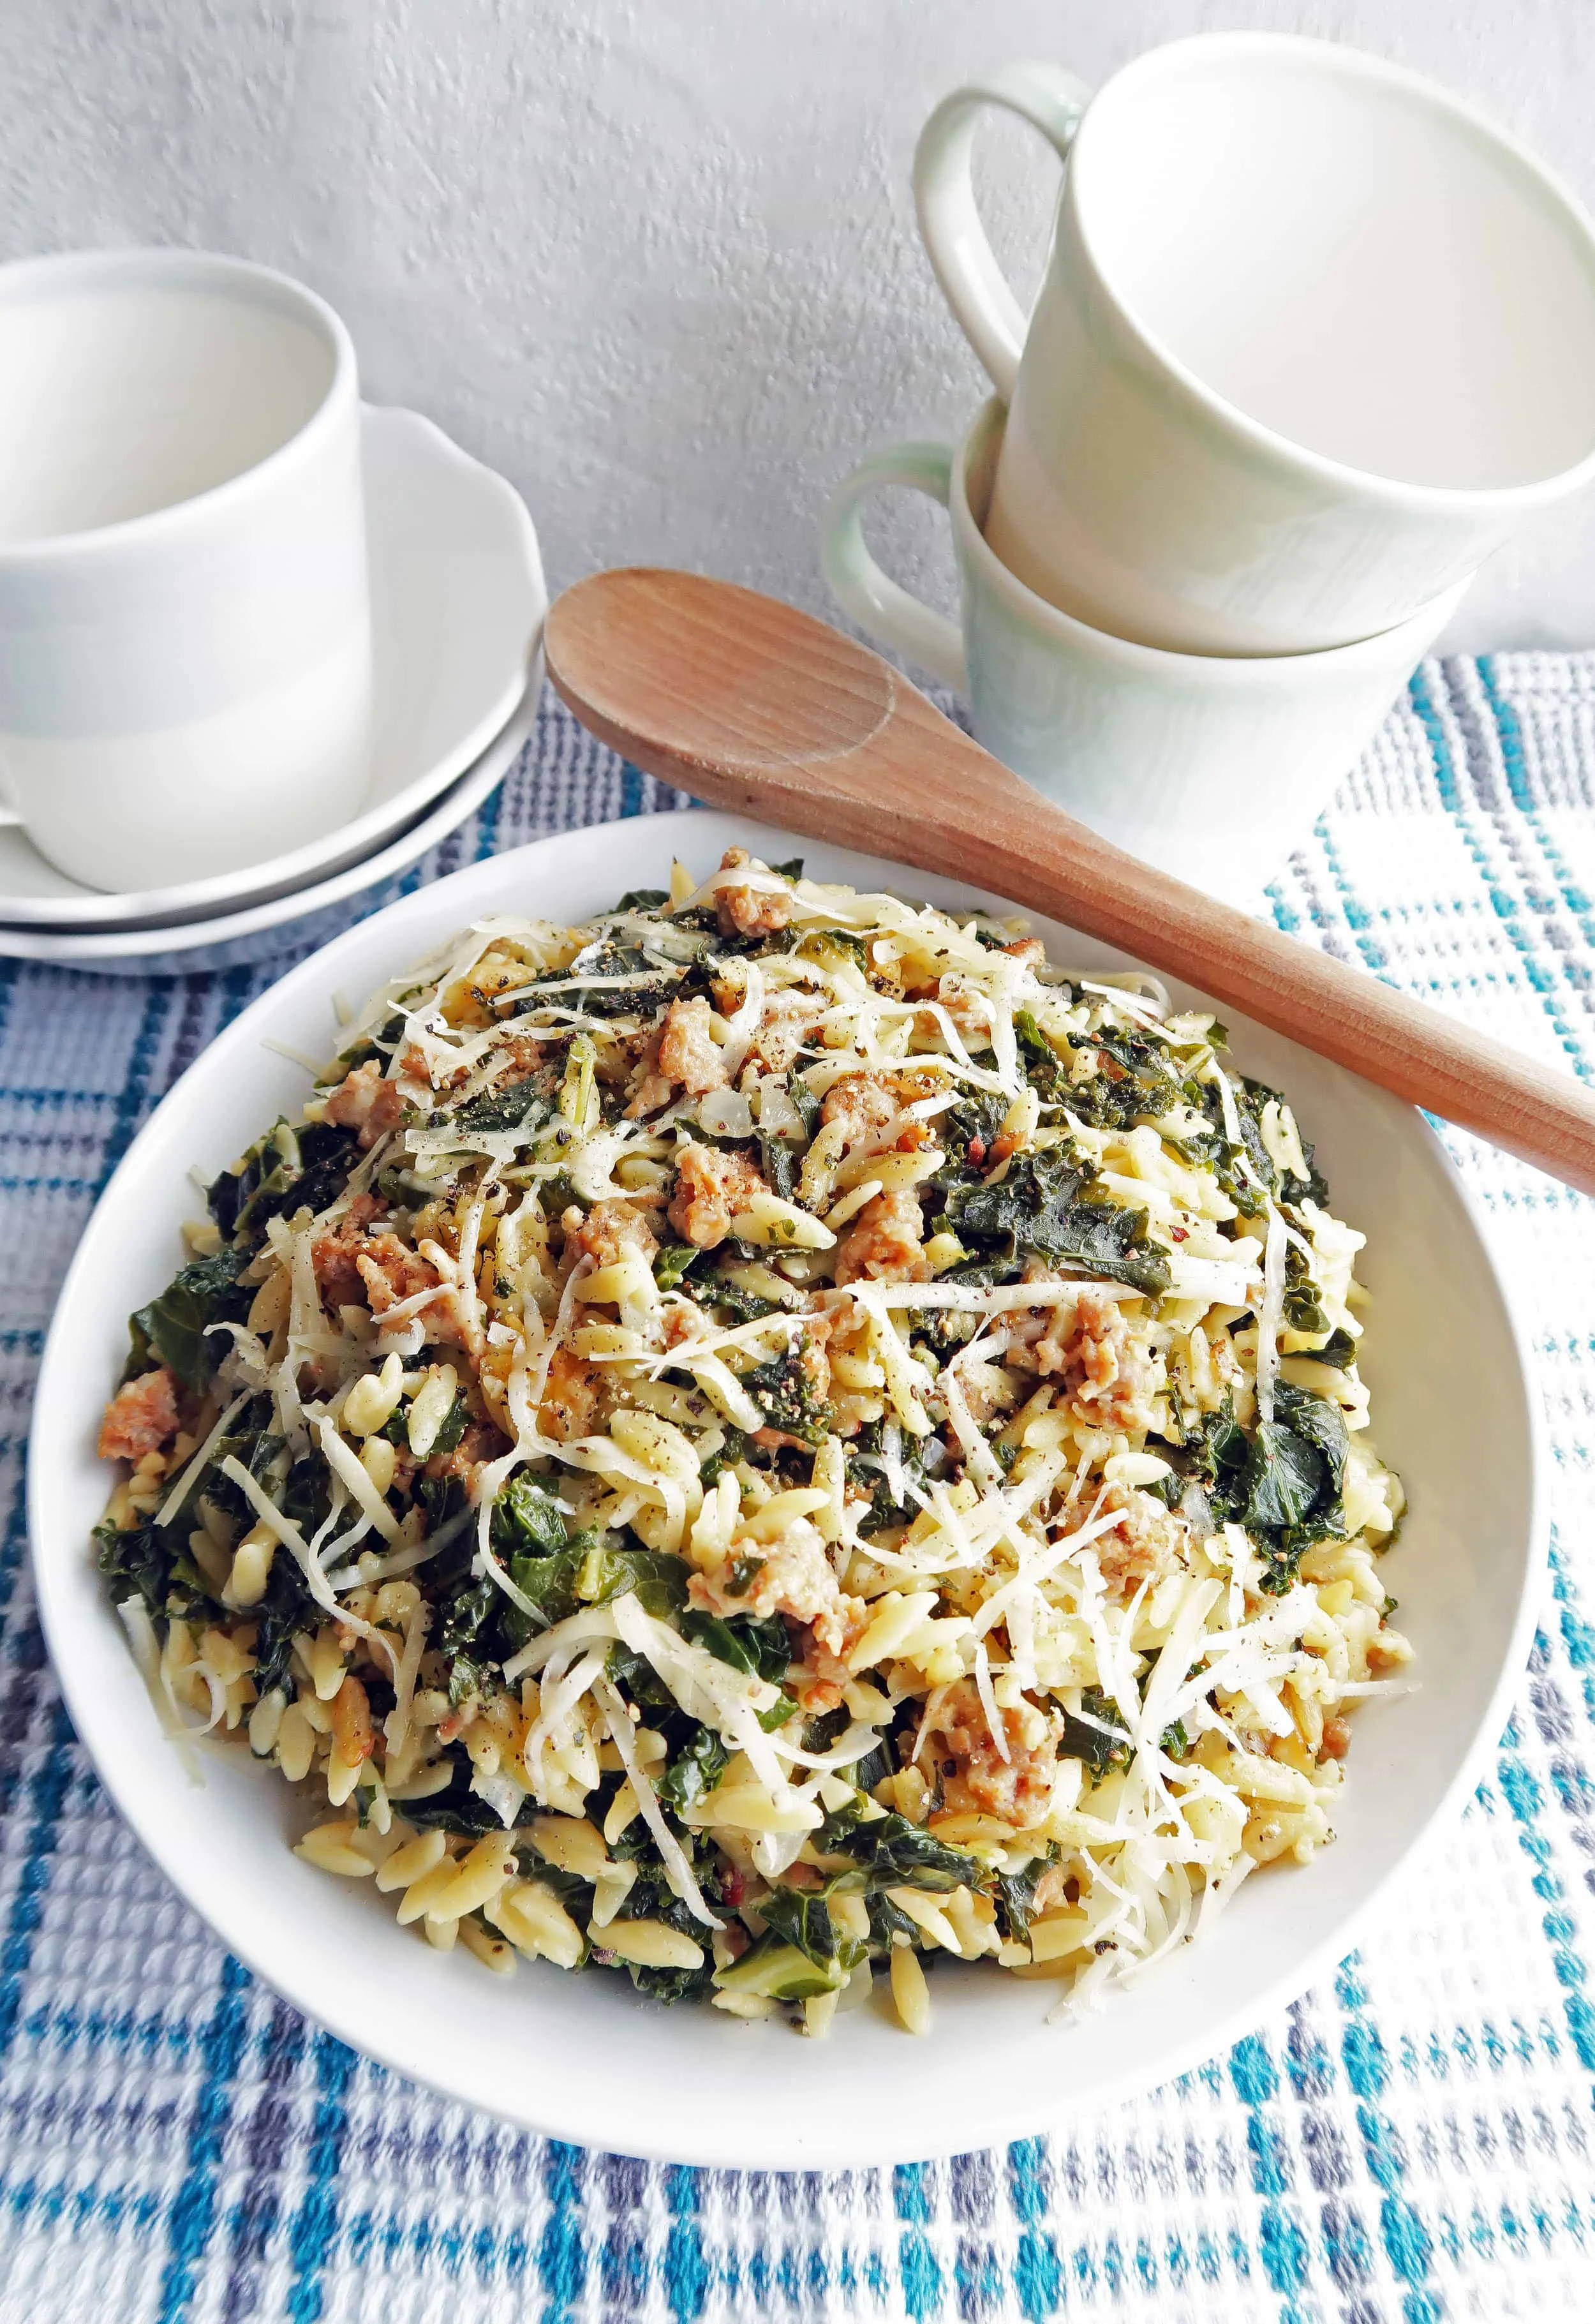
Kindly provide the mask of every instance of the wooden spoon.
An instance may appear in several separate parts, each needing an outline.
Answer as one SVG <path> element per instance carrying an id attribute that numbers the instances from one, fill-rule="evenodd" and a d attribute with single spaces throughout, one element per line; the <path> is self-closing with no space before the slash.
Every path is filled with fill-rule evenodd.
<path id="1" fill-rule="evenodd" d="M 546 633 L 547 669 L 558 692 L 585 726 L 642 769 L 716 806 L 955 879 L 1039 910 L 1195 986 L 1203 992 L 1588 1193 L 1595 1193 L 1595 1097 L 1574 1080 L 1134 859 L 1049 803 L 955 727 L 885 660 L 823 623 L 762 594 L 682 572 L 645 568 L 606 571 L 567 589 L 549 611 Z"/>

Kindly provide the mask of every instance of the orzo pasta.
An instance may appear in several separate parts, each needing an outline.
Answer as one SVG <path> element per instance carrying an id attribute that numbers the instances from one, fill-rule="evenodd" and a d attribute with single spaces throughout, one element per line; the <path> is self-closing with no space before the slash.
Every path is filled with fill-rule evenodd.
<path id="1" fill-rule="evenodd" d="M 1331 1837 L 1351 1709 L 1410 1657 L 1378 1570 L 1403 1499 L 1369 1444 L 1355 1255 L 1286 1099 L 1234 1071 L 1211 1017 L 1173 1014 L 1151 984 L 1065 974 L 1018 926 L 821 885 L 733 853 L 701 887 L 684 872 L 577 927 L 484 919 L 379 994 L 305 1107 L 215 1180 L 187 1265 L 132 1323 L 133 1350 L 100 1448 L 126 1467 L 97 1538 L 113 1593 L 171 1729 L 230 1735 L 317 1802 L 300 1853 L 333 1875 L 373 1878 L 407 1925 L 504 1970 L 521 1955 L 623 1968 L 644 1992 L 822 2029 L 880 1980 L 908 2026 L 929 2022 L 927 1968 L 949 1955 L 1060 1983 L 1074 2006 L 1199 1931 L 1256 1865 L 1307 1858 Z"/>

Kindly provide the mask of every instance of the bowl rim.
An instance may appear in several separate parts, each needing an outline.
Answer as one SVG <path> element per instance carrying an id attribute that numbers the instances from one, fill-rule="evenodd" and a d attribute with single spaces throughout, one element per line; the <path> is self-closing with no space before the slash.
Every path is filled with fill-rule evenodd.
<path id="1" fill-rule="evenodd" d="M 1504 1726 L 1522 1678 L 1549 1563 L 1548 1464 L 1544 1410 L 1524 1318 L 1498 1265 L 1479 1206 L 1431 1123 L 1417 1109 L 1406 1109 L 1416 1145 L 1449 1184 L 1497 1296 L 1523 1410 L 1529 1489 L 1524 1524 L 1522 1582 L 1494 1680 L 1469 1740 L 1422 1822 L 1357 1899 L 1315 1937 L 1157 2055 L 1096 2077 L 1087 2090 L 1016 2091 L 1006 2109 L 960 2090 L 962 2130 L 928 2125 L 906 2145 L 860 2120 L 826 2125 L 823 2140 L 806 2121 L 783 2143 L 764 2122 L 734 2121 L 715 2133 L 699 2119 L 666 2132 L 662 2120 L 617 2123 L 581 2090 L 560 2087 L 552 2107 L 512 2089 L 492 2093 L 449 2080 L 444 2052 L 423 2062 L 378 2019 L 325 2001 L 314 1989 L 314 1967 L 261 1958 L 249 1928 L 215 1913 L 206 1899 L 206 1874 L 178 1858 L 135 1775 L 117 1766 L 100 1708 L 69 1655 L 67 1567 L 59 1544 L 51 1547 L 51 1486 L 45 1458 L 30 1459 L 26 1508 L 32 1572 L 41 1628 L 74 1731 L 121 1817 L 186 1904 L 264 1986 L 362 2055 L 454 2102 L 474 2107 L 532 2133 L 664 2163 L 750 2170 L 854 2168 L 928 2159 L 1058 2129 L 1082 2111 L 1123 2102 L 1172 2080 L 1226 2050 L 1356 1946 L 1359 1931 L 1452 1824 Z M 98 1196 L 61 1285 L 40 1366 L 28 1435 L 47 1456 L 58 1411 L 70 1410 L 74 1383 L 67 1342 L 96 1253 L 97 1230 L 192 1089 L 233 1052 L 252 1053 L 290 993 L 338 990 L 337 954 L 381 920 L 398 930 L 499 868 L 610 832 L 654 833 L 663 846 L 706 825 L 716 842 L 814 844 L 745 816 L 697 809 L 690 816 L 670 810 L 545 835 L 416 890 L 330 940 L 266 990 L 203 1050 L 151 1113 Z M 893 870 L 923 892 L 924 875 L 897 864 Z M 890 862 L 839 848 L 855 860 Z"/>

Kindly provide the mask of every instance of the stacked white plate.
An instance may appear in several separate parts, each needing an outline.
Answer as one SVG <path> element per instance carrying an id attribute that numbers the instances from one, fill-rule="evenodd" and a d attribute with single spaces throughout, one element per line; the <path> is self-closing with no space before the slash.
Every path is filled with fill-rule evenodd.
<path id="1" fill-rule="evenodd" d="M 541 680 L 541 632 L 548 604 L 536 535 L 524 503 L 510 484 L 465 454 L 430 422 L 408 410 L 366 407 L 363 416 L 363 450 L 373 636 L 375 713 L 371 782 L 361 811 L 349 824 L 308 845 L 246 870 L 158 890 L 108 895 L 82 886 L 45 862 L 18 828 L 0 826 L 0 954 L 114 972 L 220 965 L 322 937 L 350 899 L 400 876 L 476 810 L 512 767 L 530 732 Z"/>

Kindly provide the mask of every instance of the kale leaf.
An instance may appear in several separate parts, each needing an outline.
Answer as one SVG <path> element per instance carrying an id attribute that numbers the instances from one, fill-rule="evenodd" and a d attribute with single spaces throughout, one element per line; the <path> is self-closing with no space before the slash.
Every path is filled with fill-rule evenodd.
<path id="1" fill-rule="evenodd" d="M 265 1600 L 251 1610 L 256 1628 L 256 1668 L 251 1675 L 259 1696 L 276 1689 L 290 1696 L 293 1692 L 290 1666 L 295 1634 L 309 1627 L 310 1601 L 295 1568 L 291 1582 L 285 1577 L 289 1560 L 274 1560 L 271 1588 Z"/>
<path id="2" fill-rule="evenodd" d="M 1277 1380 L 1274 1391 L 1275 1424 L 1284 1423 L 1293 1434 L 1314 1448 L 1323 1464 L 1324 1481 L 1312 1506 L 1311 1515 L 1330 1532 L 1339 1527 L 1341 1515 L 1340 1501 L 1349 1449 L 1349 1440 L 1342 1411 L 1334 1400 Z"/>
<path id="3" fill-rule="evenodd" d="M 1258 1586 L 1270 1594 L 1281 1594 L 1292 1585 L 1302 1553 L 1314 1542 L 1339 1535 L 1344 1523 L 1341 1498 L 1349 1444 L 1339 1405 L 1280 1379 L 1274 1388 L 1274 1418 L 1258 1425 L 1250 1437 L 1236 1424 L 1228 1398 L 1220 1412 L 1207 1416 L 1184 1451 L 1192 1482 L 1202 1491 L 1214 1525 L 1238 1520 L 1258 1543 L 1264 1561 Z"/>
<path id="4" fill-rule="evenodd" d="M 924 1309 L 915 1319 L 915 1337 L 923 1341 L 938 1358 L 946 1359 L 978 1333 L 983 1320 L 976 1311 Z M 1013 1278 L 1018 1271 L 1016 1263 L 984 1259 L 963 1263 L 941 1272 L 938 1282 L 982 1289 Z"/>
<path id="5" fill-rule="evenodd" d="M 714 1968 L 712 1958 L 706 1954 L 699 1969 L 676 1970 L 641 1968 L 633 1964 L 629 1965 L 633 1983 L 637 1989 L 668 2007 L 683 1999 L 698 1999 L 713 1989 Z"/>
<path id="6" fill-rule="evenodd" d="M 458 1588 L 446 1604 L 436 1643 L 444 1658 L 449 1658 L 471 1646 L 493 1612 L 501 1595 L 492 1578 L 484 1575 Z"/>
<path id="7" fill-rule="evenodd" d="M 922 1932 L 910 1916 L 879 1888 L 867 1893 L 867 1904 L 871 1943 L 889 1955 L 894 1937 L 905 1937 L 917 1948 L 922 1941 Z"/>
<path id="8" fill-rule="evenodd" d="M 1166 1291 L 1171 1279 L 1168 1263 L 1147 1240 L 1147 1213 L 1120 1207 L 1090 1194 L 1093 1176 L 1056 1151 L 1016 1156 L 1000 1183 L 954 1192 L 949 1198 L 948 1212 L 961 1240 L 1006 1243 L 1014 1260 L 1028 1252 L 1055 1262 L 1069 1261 L 1148 1292 Z"/>
<path id="9" fill-rule="evenodd" d="M 226 1247 L 213 1256 L 194 1260 L 181 1268 L 163 1292 L 130 1317 L 129 1378 L 148 1368 L 152 1361 L 166 1365 L 187 1388 L 197 1392 L 206 1388 L 231 1342 L 227 1334 L 206 1338 L 210 1326 L 224 1322 L 243 1322 L 254 1300 L 254 1288 L 239 1282 L 249 1256 Z"/>
<path id="10" fill-rule="evenodd" d="M 434 1439 L 429 1457 L 451 1452 L 459 1446 L 470 1418 L 469 1407 L 463 1395 L 456 1393 Z M 391 1416 L 380 1433 L 401 1450 L 409 1447 L 409 1415 L 401 1404 Z"/>
<path id="11" fill-rule="evenodd" d="M 787 1628 L 781 1618 L 721 1617 L 691 1608 L 681 1616 L 680 1626 L 683 1635 L 735 1670 L 779 1684 L 792 1659 Z"/>
<path id="12" fill-rule="evenodd" d="M 845 1454 L 847 1485 L 870 1496 L 870 1508 L 859 1520 L 860 1533 L 866 1536 L 911 1522 L 919 1507 L 907 1489 L 911 1485 L 922 1490 L 941 1473 L 946 1455 L 939 1439 L 912 1439 L 902 1443 L 899 1461 L 904 1481 L 904 1499 L 894 1499 L 882 1455 L 882 1423 L 865 1424 Z"/>
<path id="13" fill-rule="evenodd" d="M 657 1254 L 653 1266 L 654 1279 L 659 1289 L 663 1293 L 675 1289 L 687 1278 L 695 1264 L 704 1255 L 699 1247 L 690 1243 L 666 1244 Z"/>
<path id="14" fill-rule="evenodd" d="M 1053 1853 L 1032 1859 L 1014 1874 L 998 1873 L 993 1895 L 1002 1935 L 1010 1941 L 1027 1941 L 1031 1921 L 1036 1915 L 1036 1890 L 1055 1859 Z"/>
<path id="15" fill-rule="evenodd" d="M 828 967 L 837 959 L 844 962 L 851 960 L 867 978 L 871 970 L 870 945 L 871 940 L 862 933 L 833 927 L 814 928 L 802 936 L 797 948 L 801 954 Z"/>
<path id="16" fill-rule="evenodd" d="M 1059 1103 L 1072 1098 L 1074 1093 L 1068 1066 L 1041 1030 L 1031 1010 L 1020 1010 L 1014 1016 L 1014 1031 L 1028 1082 L 1044 1100 Z"/>
<path id="17" fill-rule="evenodd" d="M 757 1911 L 777 1934 L 820 1969 L 829 1969 L 837 1958 L 839 1942 L 825 1897 L 814 1892 L 778 1886 L 758 1902 Z"/>
<path id="18" fill-rule="evenodd" d="M 1278 1169 L 1263 1141 L 1260 1125 L 1262 1113 L 1270 1101 L 1279 1101 L 1279 1093 L 1267 1085 L 1231 1073 L 1228 1078 L 1234 1099 L 1240 1142 L 1239 1155 L 1226 1128 L 1222 1097 L 1216 1082 L 1186 1082 L 1182 1093 L 1187 1102 L 1206 1117 L 1207 1130 L 1170 1140 L 1185 1157 L 1212 1169 L 1221 1186 L 1230 1194 L 1243 1215 L 1258 1216 L 1265 1205 L 1260 1188 L 1285 1204 L 1327 1201 L 1327 1185 L 1315 1165 L 1313 1146 L 1303 1139 L 1302 1151 L 1308 1168 L 1306 1177 Z M 1297 1274 L 1307 1273 L 1298 1253 L 1295 1264 Z M 1321 1327 L 1305 1323 L 1296 1328 L 1308 1330 Z"/>
<path id="19" fill-rule="evenodd" d="M 686 1602 L 687 1569 L 681 1558 L 668 1553 L 630 1547 L 614 1548 L 595 1543 L 585 1552 L 577 1583 L 579 1600 L 585 1604 L 604 1604 L 634 1591 L 644 1610 L 660 1620 L 678 1614 Z M 584 1538 L 577 1536 L 573 1550 Z"/>
<path id="20" fill-rule="evenodd" d="M 1246 1502 L 1244 1478 L 1249 1451 L 1247 1436 L 1234 1419 L 1231 1399 L 1227 1396 L 1220 1410 L 1205 1416 L 1185 1449 L 1194 1480 L 1203 1489 L 1214 1523 L 1222 1524 L 1237 1517 Z"/>
<path id="21" fill-rule="evenodd" d="M 1065 1711 L 1061 1751 L 1084 1762 L 1094 1782 L 1099 1782 L 1111 1770 L 1129 1767 L 1134 1748 L 1110 1699 L 1097 1689 L 1083 1689 L 1080 1704 L 1084 1719 Z M 1102 1721 L 1102 1727 L 1089 1722 Z"/>
<path id="22" fill-rule="evenodd" d="M 685 1571 L 681 1560 L 670 1554 L 608 1544 L 596 1534 L 582 1534 L 554 1551 L 533 1545 L 519 1550 L 503 1545 L 511 1581 L 533 1606 L 543 1625 L 568 1618 L 583 1605 L 606 1603 L 634 1591 L 646 1611 L 662 1619 L 675 1614 L 685 1601 Z M 482 1683 L 483 1670 L 524 1645 L 539 1623 L 506 1598 L 490 1575 L 462 1583 L 447 1601 L 437 1643 L 450 1669 L 450 1693 L 456 1701 Z M 539 1523 L 544 1514 L 529 1499 L 521 1499 L 521 1517 Z"/>
<path id="23" fill-rule="evenodd" d="M 523 1471 L 513 1477 L 495 1499 L 491 1524 L 492 1545 L 502 1557 L 519 1554 L 548 1557 L 567 1547 L 567 1529 L 554 1497 Z"/>
<path id="24" fill-rule="evenodd" d="M 795 1200 L 800 1158 L 795 1145 L 776 1134 L 761 1131 L 759 1139 L 763 1174 L 771 1190 L 783 1201 Z"/>
<path id="25" fill-rule="evenodd" d="M 574 1614 L 582 1605 L 605 1604 L 634 1591 L 646 1612 L 665 1619 L 680 1610 L 686 1598 L 686 1568 L 678 1556 L 637 1548 L 611 1546 L 595 1533 L 576 1535 L 562 1551 L 512 1554 L 509 1567 L 511 1579 L 534 1606 L 544 1623 L 551 1625 Z M 499 1618 L 500 1634 L 511 1652 L 524 1645 L 537 1625 L 514 1604 L 503 1600 Z"/>
<path id="26" fill-rule="evenodd" d="M 869 1850 L 871 1870 L 898 1883 L 948 1892 L 961 1886 L 976 1886 L 982 1874 L 979 1860 L 938 1840 L 923 1829 L 893 1812 L 871 1824 L 860 1825 L 854 1849 L 861 1840 Z"/>
<path id="27" fill-rule="evenodd" d="M 404 1802 L 403 1813 L 407 1821 L 421 1830 L 436 1829 L 466 1837 L 482 1838 L 506 1830 L 498 1811 L 470 1788 L 473 1765 L 462 1748 L 456 1747 L 445 1755 L 453 1770 L 449 1785 L 424 1799 Z M 528 1794 L 518 1812 L 517 1822 L 525 1822 L 539 1812 L 535 1798 Z"/>
<path id="28" fill-rule="evenodd" d="M 1308 1264 L 1294 1240 L 1286 1245 L 1283 1306 L 1285 1323 L 1293 1331 L 1304 1333 L 1327 1333 L 1330 1325 L 1319 1300 L 1318 1290 Z"/>
<path id="29" fill-rule="evenodd" d="M 576 1001 L 582 1016 L 607 1019 L 627 1016 L 650 1016 L 679 991 L 680 973 L 650 961 L 640 948 L 608 937 L 586 947 L 568 967 L 535 981 L 539 984 L 567 984 L 585 979 L 632 977 L 640 981 L 623 985 L 583 985 Z"/>
<path id="30" fill-rule="evenodd" d="M 1293 1429 L 1277 1422 L 1260 1422 L 1252 1437 L 1246 1470 L 1247 1497 L 1242 1520 L 1249 1530 L 1258 1533 L 1294 1531 L 1304 1524 L 1323 1489 L 1325 1476 L 1323 1462 L 1314 1446 Z"/>
<path id="31" fill-rule="evenodd" d="M 806 1341 L 800 1337 L 788 1351 L 743 1374 L 742 1383 L 764 1414 L 766 1425 L 814 1446 L 821 1443 L 834 1424 L 834 1409 L 817 1391 L 805 1362 Z"/>
<path id="32" fill-rule="evenodd" d="M 316 1122 L 295 1128 L 281 1120 L 246 1156 L 237 1170 L 220 1173 L 207 1191 L 208 1209 L 224 1239 L 233 1241 L 242 1236 L 257 1240 L 269 1218 L 305 1207 L 318 1213 L 342 1192 L 359 1157 L 358 1137 L 353 1129 Z"/>
<path id="33" fill-rule="evenodd" d="M 1105 1027 L 1081 1037 L 1077 1047 L 1096 1056 L 1098 1069 L 1081 1083 L 1070 1084 L 1066 1102 L 1078 1118 L 1099 1129 L 1123 1129 L 1144 1117 L 1164 1115 L 1181 1094 L 1181 1085 L 1166 1050 L 1155 1039 L 1139 1031 Z"/>
<path id="34" fill-rule="evenodd" d="M 237 1461 L 276 1504 L 281 1505 L 290 1477 L 291 1464 L 286 1441 L 268 1425 L 273 1410 L 268 1398 L 253 1398 L 226 1435 L 217 1441 L 200 1486 L 206 1497 L 222 1512 L 244 1528 L 254 1524 L 256 1513 L 251 1501 L 242 1489 L 219 1472 L 222 1461 L 230 1456 Z"/>
<path id="35" fill-rule="evenodd" d="M 92 1537 L 98 1545 L 97 1566 L 111 1584 L 113 1603 L 122 1603 L 130 1596 L 136 1597 L 152 1615 L 162 1615 L 176 1566 L 175 1538 L 147 1524 L 121 1529 L 108 1520 L 93 1528 Z"/>
<path id="36" fill-rule="evenodd" d="M 849 1857 L 883 1885 L 908 1885 L 934 1891 L 950 1892 L 961 1886 L 978 1886 L 983 1871 L 976 1858 L 949 1847 L 899 1814 L 889 1813 L 868 1822 L 862 1819 L 862 1801 L 856 1799 L 830 1815 L 813 1837 L 816 1850 L 822 1854 Z"/>
<path id="37" fill-rule="evenodd" d="M 468 1505 L 467 1489 L 460 1476 L 451 1473 L 439 1477 L 428 1476 L 424 1471 L 415 1482 L 413 1491 L 427 1514 L 429 1532 L 438 1532 Z"/>
<path id="38" fill-rule="evenodd" d="M 1066 1755 L 1083 1760 L 1094 1782 L 1100 1782 L 1111 1770 L 1129 1768 L 1134 1755 L 1132 1742 L 1112 1702 L 1098 1689 L 1085 1689 L 1082 1692 L 1081 1708 L 1086 1718 L 1065 1712 L 1061 1748 Z M 1159 1737 L 1159 1748 L 1179 1761 L 1187 1756 L 1192 1746 L 1183 1723 L 1176 1720 Z M 1089 1721 L 1102 1721 L 1113 1731 L 1110 1732 Z"/>
<path id="39" fill-rule="evenodd" d="M 724 1425 L 724 1442 L 716 1451 L 705 1456 L 700 1462 L 700 1475 L 705 1490 L 711 1489 L 726 1469 L 734 1467 L 748 1456 L 751 1440 L 745 1432 L 728 1423 Z"/>
<path id="40" fill-rule="evenodd" d="M 781 1311 L 779 1303 L 730 1281 L 725 1276 L 716 1274 L 698 1281 L 695 1286 L 702 1304 L 724 1312 L 736 1323 L 756 1320 Z"/>
<path id="41" fill-rule="evenodd" d="M 807 1137 L 812 1139 L 820 1125 L 822 1109 L 820 1101 L 810 1088 L 800 1070 L 795 1067 L 788 1072 L 786 1087 Z"/>
<path id="42" fill-rule="evenodd" d="M 937 1185 L 952 1185 L 959 1176 L 976 1176 L 986 1166 L 986 1154 L 1000 1133 L 1010 1103 L 1004 1096 L 970 1093 L 938 1119 L 938 1137 L 947 1158 L 936 1178 Z"/>
<path id="43" fill-rule="evenodd" d="M 609 1648 L 605 1665 L 606 1675 L 621 1689 L 632 1704 L 665 1714 L 667 1720 L 679 1711 L 673 1694 L 645 1657 L 618 1641 Z M 612 1853 L 627 1853 L 623 1841 L 615 1843 Z"/>
<path id="44" fill-rule="evenodd" d="M 519 1082 L 500 1092 L 484 1094 L 470 1101 L 452 1116 L 451 1128 L 467 1139 L 475 1136 L 524 1131 L 528 1137 L 550 1117 L 554 1109 L 550 1093 L 534 1078 Z"/>
<path id="45" fill-rule="evenodd" d="M 283 1192 L 281 1200 L 271 1200 L 270 1214 L 306 1209 L 318 1214 L 341 1194 L 359 1158 L 358 1135 L 353 1130 L 322 1123 L 306 1125 L 298 1131 L 300 1175 Z M 250 1223 L 262 1225 L 268 1210 L 259 1209 Z"/>
<path id="46" fill-rule="evenodd" d="M 1307 1199 L 1321 1204 L 1328 1199 L 1327 1183 L 1316 1167 L 1314 1147 L 1304 1138 L 1300 1139 L 1307 1173 L 1305 1178 L 1291 1170 L 1271 1170 L 1270 1176 L 1280 1202 L 1295 1204 Z M 1241 1103 L 1243 1111 L 1259 1121 L 1263 1111 L 1270 1100 L 1284 1108 L 1287 1102 L 1279 1092 L 1248 1077 L 1241 1077 Z"/>
<path id="47" fill-rule="evenodd" d="M 711 1727 L 698 1723 L 687 1743 L 672 1758 L 663 1775 L 657 1779 L 655 1787 L 659 1799 L 679 1817 L 714 1789 L 730 1759 L 729 1749 Z"/>
<path id="48" fill-rule="evenodd" d="M 486 1692 L 486 1664 L 493 1658 L 493 1629 L 502 1594 L 489 1576 L 462 1584 L 447 1602 L 436 1643 L 447 1666 L 447 1687 L 451 1704 L 456 1708 L 472 1695 Z"/>
<path id="49" fill-rule="evenodd" d="M 639 1858 L 639 1875 L 627 1896 L 626 1918 L 657 1920 L 700 1941 L 704 1932 L 685 1904 L 670 1890 L 658 1864 Z M 627 1963 L 637 1989 L 667 2005 L 707 1992 L 711 1988 L 715 1965 L 705 1948 L 701 1967 L 688 1970 L 652 1969 Z M 595 1950 L 604 1950 L 604 1932 L 599 1930 L 593 1939 Z M 690 1834 L 680 1837 L 690 1857 L 693 1853 Z M 700 1877 L 707 1878 L 707 1867 L 700 1867 Z"/>

